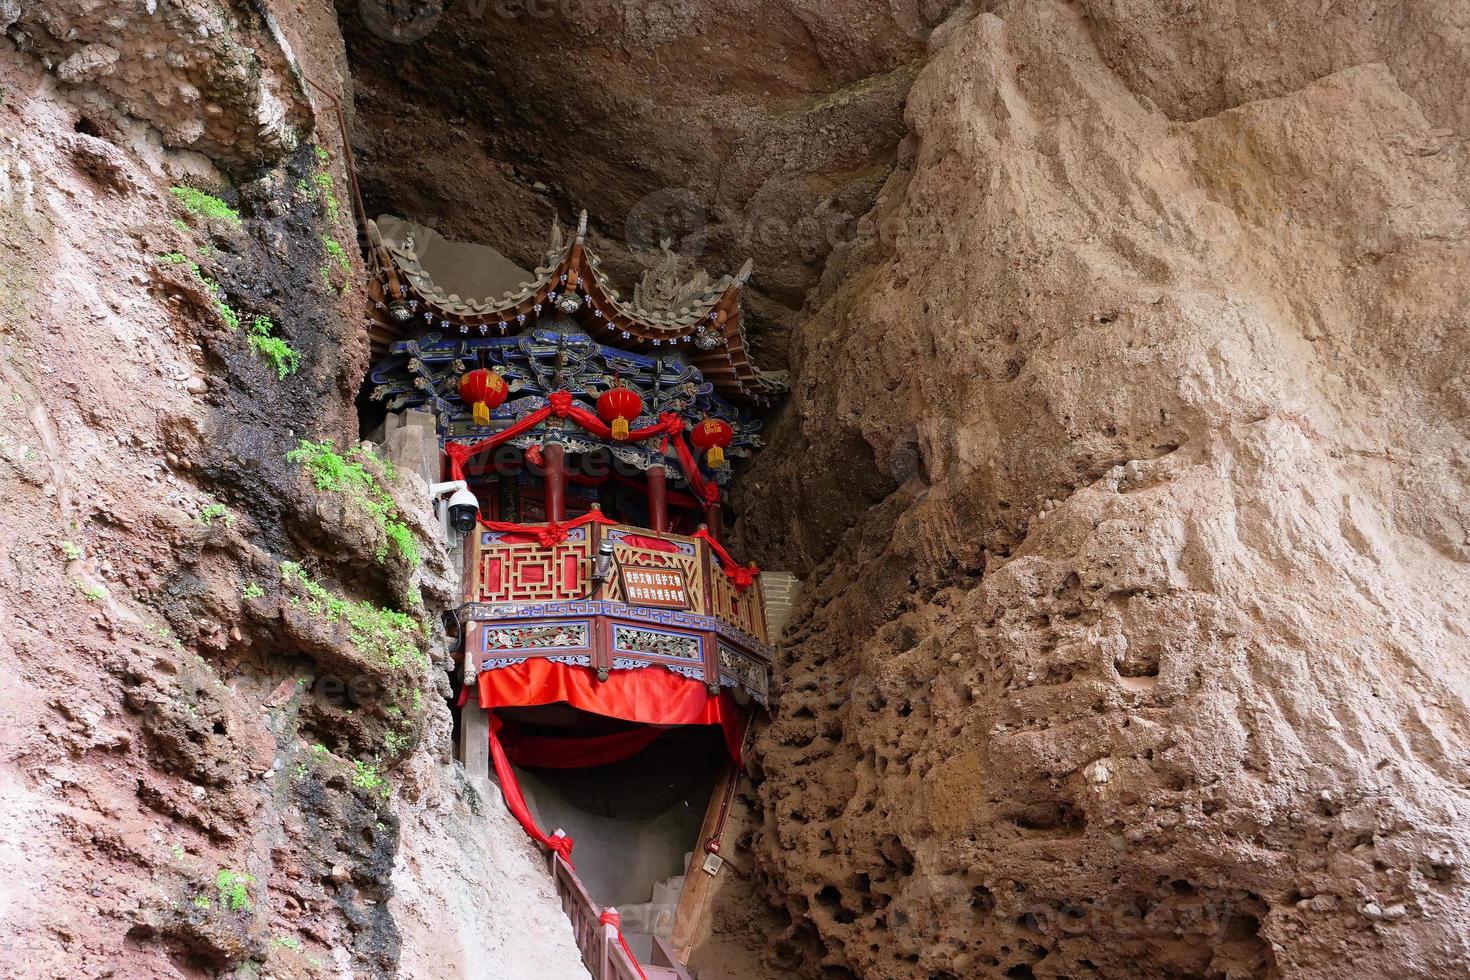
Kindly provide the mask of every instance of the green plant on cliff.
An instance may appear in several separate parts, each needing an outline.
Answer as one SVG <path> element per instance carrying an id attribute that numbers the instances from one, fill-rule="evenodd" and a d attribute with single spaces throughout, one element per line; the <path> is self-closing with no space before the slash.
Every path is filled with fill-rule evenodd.
<path id="1" fill-rule="evenodd" d="M 330 154 L 322 147 L 316 144 L 313 148 L 318 170 L 312 177 L 312 182 L 317 188 L 320 200 L 327 215 L 334 224 L 339 222 L 341 217 L 340 204 L 336 191 L 334 178 L 325 170 L 330 162 Z"/>
<path id="2" fill-rule="evenodd" d="M 107 592 L 103 587 L 95 585 L 90 585 L 77 578 L 74 582 L 79 592 L 88 600 L 94 602 L 99 602 L 107 597 Z"/>
<path id="3" fill-rule="evenodd" d="M 324 281 L 329 288 L 335 288 L 344 293 L 350 288 L 350 283 L 352 268 L 347 252 L 340 243 L 330 236 L 321 236 L 328 257 L 320 271 Z M 333 276 L 340 273 L 340 282 Z"/>
<path id="4" fill-rule="evenodd" d="M 197 262 L 192 261 L 182 253 L 172 252 L 160 255 L 157 260 L 162 265 L 181 265 L 186 267 L 194 279 L 201 283 L 210 295 L 216 312 L 231 331 L 238 330 L 241 320 L 240 314 L 228 303 L 226 294 L 222 286 L 205 274 Z"/>
<path id="5" fill-rule="evenodd" d="M 384 736 L 384 748 L 388 755 L 398 755 L 411 748 L 414 743 L 413 736 L 409 733 L 390 729 Z"/>
<path id="6" fill-rule="evenodd" d="M 258 354 L 268 360 L 278 373 L 278 378 L 282 380 L 299 369 L 300 354 L 284 340 L 273 335 L 275 325 L 269 317 L 256 316 L 248 328 L 250 347 Z"/>
<path id="7" fill-rule="evenodd" d="M 202 508 L 198 516 L 199 521 L 206 526 L 212 526 L 216 520 L 222 520 L 226 527 L 233 527 L 236 521 L 235 517 L 224 504 L 214 503 Z"/>
<path id="8" fill-rule="evenodd" d="M 61 541 L 58 546 L 63 555 L 68 561 L 81 559 L 82 551 L 77 545 L 70 541 Z"/>
<path id="9" fill-rule="evenodd" d="M 248 886 L 257 880 L 251 874 L 221 868 L 216 875 L 216 886 L 221 904 L 233 911 L 248 911 L 251 907 Z"/>
<path id="10" fill-rule="evenodd" d="M 242 598 L 246 600 L 250 600 L 263 597 L 265 593 L 264 590 L 258 583 L 252 581 L 245 584 L 242 589 Z"/>
<path id="11" fill-rule="evenodd" d="M 287 561 L 280 563 L 282 578 L 289 585 L 299 589 L 306 595 L 308 611 L 329 620 L 346 623 L 348 630 L 348 639 L 361 651 L 384 661 L 389 667 L 398 668 L 412 660 L 427 666 L 427 657 L 419 646 L 419 638 L 425 631 L 425 625 L 406 614 L 337 596 L 310 578 L 299 564 Z"/>
<path id="12" fill-rule="evenodd" d="M 390 793 L 390 787 L 387 779 L 379 773 L 377 761 L 369 762 L 362 760 L 354 760 L 354 772 L 352 778 L 352 784 L 356 787 L 380 792 L 385 797 Z"/>
<path id="13" fill-rule="evenodd" d="M 172 186 L 169 191 L 191 215 L 211 220 L 219 220 L 237 228 L 242 224 L 239 213 L 219 198 L 194 188 L 185 186 Z"/>
<path id="14" fill-rule="evenodd" d="M 287 454 L 286 460 L 304 465 L 318 490 L 344 494 L 356 501 L 384 533 L 384 542 L 379 545 L 375 557 L 380 562 L 385 560 L 390 542 L 410 565 L 417 566 L 421 561 L 416 540 L 407 525 L 400 518 L 391 496 L 364 464 L 368 463 L 377 467 L 389 482 L 396 477 L 396 470 L 388 463 L 362 447 L 355 447 L 345 455 L 337 453 L 331 440 L 317 443 L 303 439 L 297 448 Z"/>

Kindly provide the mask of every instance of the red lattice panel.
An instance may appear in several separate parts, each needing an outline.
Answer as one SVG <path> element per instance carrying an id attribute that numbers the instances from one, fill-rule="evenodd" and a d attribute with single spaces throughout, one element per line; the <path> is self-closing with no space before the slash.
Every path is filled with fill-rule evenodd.
<path id="1" fill-rule="evenodd" d="M 483 546 L 480 555 L 478 602 L 510 601 L 545 601 L 585 598 L 590 580 L 590 544 L 586 539 L 579 541 L 568 540 L 549 548 L 536 543 L 491 543 Z"/>

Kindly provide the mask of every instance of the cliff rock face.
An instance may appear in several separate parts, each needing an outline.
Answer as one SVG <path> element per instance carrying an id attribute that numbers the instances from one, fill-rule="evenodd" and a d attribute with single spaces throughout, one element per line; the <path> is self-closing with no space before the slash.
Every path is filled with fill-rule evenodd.
<path id="1" fill-rule="evenodd" d="M 953 4 L 931 0 L 763 0 L 759 3 L 686 0 L 664 3 L 504 0 L 482 3 L 338 1 L 353 66 L 365 195 L 455 239 L 494 242 L 529 269 L 539 261 L 552 215 L 573 221 L 579 209 L 590 210 L 591 239 L 610 272 L 628 282 L 666 237 L 687 260 L 699 257 L 718 276 L 753 256 L 757 270 L 744 296 L 746 318 L 764 364 L 779 369 L 807 291 L 817 282 L 833 243 L 847 239 L 889 172 L 902 130 L 902 105 L 928 26 Z"/>
<path id="2" fill-rule="evenodd" d="M 1466 477 L 1470 218 L 1462 93 L 1470 76 L 1461 3 L 1390 12 L 1365 4 L 1227 6 L 1103 1 L 988 4 L 944 24 L 909 96 L 901 160 L 855 242 L 838 250 L 793 347 L 798 384 L 773 443 L 741 483 L 745 541 L 769 544 L 768 560 L 812 567 L 806 606 L 790 633 L 777 718 L 760 743 L 764 826 L 759 845 L 771 895 L 792 919 L 772 956 L 814 975 L 878 977 L 1458 977 L 1470 970 L 1470 787 L 1466 780 L 1470 497 Z"/>
<path id="3" fill-rule="evenodd" d="M 452 600 L 449 566 L 420 481 L 358 451 L 353 401 L 368 359 L 353 216 L 330 101 L 318 121 L 302 71 L 340 90 L 341 39 L 327 6 L 148 3 L 1 4 L 0 91 L 0 663 L 5 731 L 0 759 L 0 920 L 6 976 L 192 977 L 233 973 L 276 976 L 584 976 L 543 867 L 501 805 L 478 798 L 449 760 L 449 665 L 438 615 Z"/>

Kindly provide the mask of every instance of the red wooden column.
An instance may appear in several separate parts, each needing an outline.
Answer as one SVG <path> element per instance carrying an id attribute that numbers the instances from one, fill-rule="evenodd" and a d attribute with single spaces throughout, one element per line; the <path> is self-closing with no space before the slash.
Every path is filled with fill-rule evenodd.
<path id="1" fill-rule="evenodd" d="M 566 475 L 564 463 L 564 448 L 560 439 L 551 439 L 544 444 L 543 449 L 545 492 L 545 499 L 548 521 L 559 522 L 565 519 L 565 497 Z"/>
<path id="2" fill-rule="evenodd" d="M 667 532 L 670 526 L 668 517 L 666 475 L 665 471 L 661 465 L 655 465 L 647 470 L 647 498 L 650 528 L 659 533 Z"/>
<path id="3" fill-rule="evenodd" d="M 717 541 L 721 541 L 723 524 L 720 499 L 706 500 L 703 510 L 704 521 L 711 536 Z"/>

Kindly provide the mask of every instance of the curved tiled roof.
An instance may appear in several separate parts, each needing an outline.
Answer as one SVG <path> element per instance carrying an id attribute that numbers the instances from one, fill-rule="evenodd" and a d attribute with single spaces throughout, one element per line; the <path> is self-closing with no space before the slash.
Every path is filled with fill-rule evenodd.
<path id="1" fill-rule="evenodd" d="M 421 325 L 470 333 L 519 333 L 570 295 L 582 300 L 574 314 L 590 334 L 612 346 L 648 353 L 664 347 L 678 348 L 725 397 L 765 404 L 786 388 L 785 372 L 763 372 L 751 361 L 742 318 L 739 294 L 753 267 L 749 259 L 735 276 L 725 276 L 692 295 L 680 294 L 678 308 L 645 308 L 621 297 L 601 272 L 597 256 L 585 244 L 587 216 L 583 211 L 575 237 L 564 243 L 558 227 L 553 229 L 551 245 L 531 279 L 497 297 L 465 297 L 439 289 L 417 253 L 411 236 L 401 242 L 385 239 L 374 221 L 368 223 L 368 236 L 377 259 L 378 273 L 374 298 L 379 320 L 373 333 L 374 350 L 380 357 L 391 343 Z M 399 321 L 390 310 L 397 305 L 407 318 Z"/>

